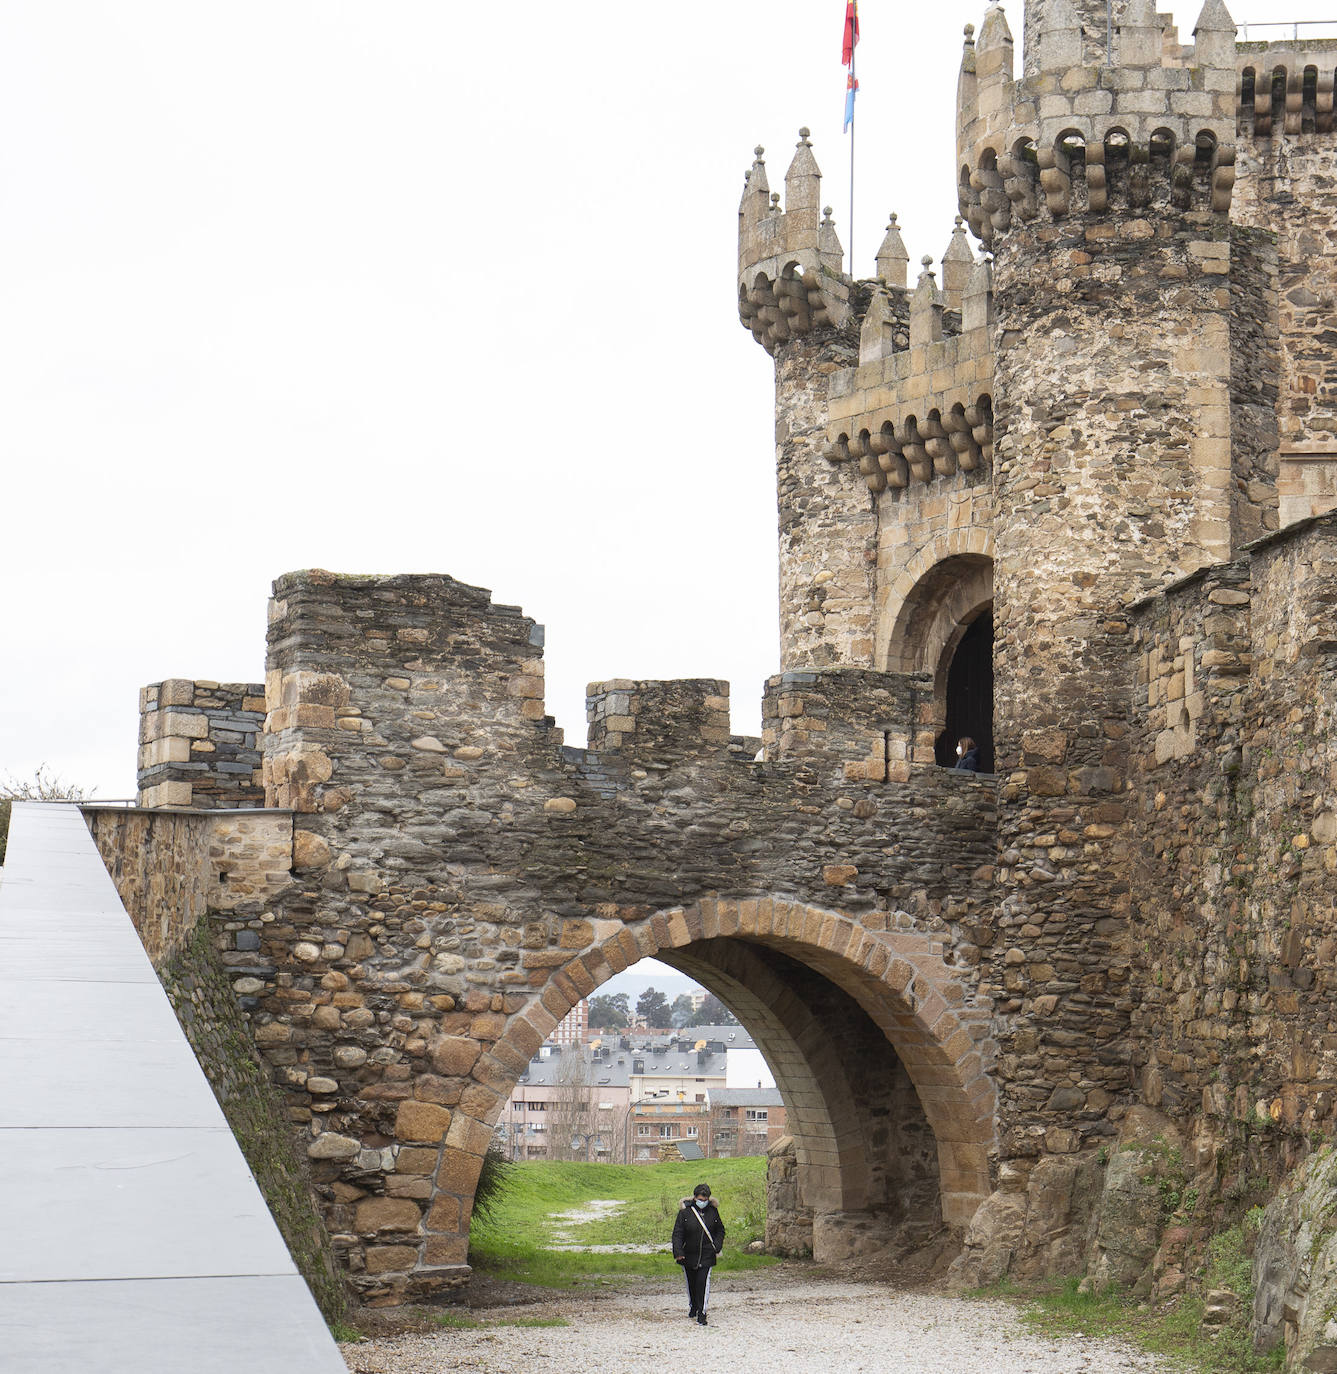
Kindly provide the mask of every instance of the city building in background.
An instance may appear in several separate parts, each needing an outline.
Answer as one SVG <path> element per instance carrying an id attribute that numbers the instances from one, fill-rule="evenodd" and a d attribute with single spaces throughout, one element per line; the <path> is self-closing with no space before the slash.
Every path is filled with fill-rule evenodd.
<path id="1" fill-rule="evenodd" d="M 649 1033 L 632 1030 L 588 1034 L 584 1044 L 574 1041 L 564 1022 L 533 1058 L 507 1103 L 495 1129 L 509 1159 L 649 1163 L 684 1143 L 699 1147 L 704 1157 L 763 1152 L 783 1131 L 784 1111 L 775 1083 L 749 1034 L 739 1025 L 700 1027 L 673 1033 Z M 722 1094 L 734 1093 L 723 1113 L 714 1105 Z M 740 1093 L 752 1095 L 736 1115 L 732 1109 Z M 725 1131 L 717 1148 L 717 1127 L 722 1122 Z"/>

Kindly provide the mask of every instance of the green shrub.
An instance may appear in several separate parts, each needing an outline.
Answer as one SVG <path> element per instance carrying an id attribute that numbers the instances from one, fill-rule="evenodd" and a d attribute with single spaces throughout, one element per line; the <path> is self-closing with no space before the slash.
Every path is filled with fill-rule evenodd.
<path id="1" fill-rule="evenodd" d="M 515 1166 L 505 1155 L 499 1142 L 494 1138 L 484 1155 L 474 1197 L 472 1212 L 474 1219 L 485 1223 L 492 1220 L 499 1200 L 505 1191 Z"/>

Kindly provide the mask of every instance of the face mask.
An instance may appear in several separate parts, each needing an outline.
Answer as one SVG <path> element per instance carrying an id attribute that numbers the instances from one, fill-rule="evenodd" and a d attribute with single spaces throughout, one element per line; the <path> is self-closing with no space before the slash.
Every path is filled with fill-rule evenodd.
<path id="1" fill-rule="evenodd" d="M 964 750 L 962 746 L 958 745 L 956 752 L 958 757 L 963 756 Z"/>
<path id="2" fill-rule="evenodd" d="M 703 1198 L 697 1198 L 694 1200 L 697 1207 L 704 1210 L 708 1204 L 708 1200 Z"/>

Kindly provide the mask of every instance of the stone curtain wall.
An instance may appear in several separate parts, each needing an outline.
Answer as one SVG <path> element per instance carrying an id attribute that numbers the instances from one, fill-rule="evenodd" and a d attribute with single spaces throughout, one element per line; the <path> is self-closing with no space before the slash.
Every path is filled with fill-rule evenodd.
<path id="1" fill-rule="evenodd" d="M 210 910 L 258 928 L 273 916 L 266 906 L 289 884 L 292 859 L 292 818 L 287 812 L 260 812 L 253 814 L 160 812 L 85 804 L 82 808 L 93 837 L 155 967 L 160 969 L 182 948 Z"/>
<path id="2" fill-rule="evenodd" d="M 257 972 L 257 1039 L 290 1086 L 290 1115 L 302 1122 L 332 1230 L 357 1237 L 349 1260 L 363 1297 L 390 1301 L 453 1281 L 466 1257 L 468 1210 L 481 1153 L 513 1080 L 569 1005 L 637 957 L 706 938 L 663 912 L 711 893 L 781 893 L 834 914 L 780 927 L 769 901 L 730 937 L 800 951 L 854 931 L 881 932 L 858 958 L 872 961 L 888 1017 L 922 966 L 926 1000 L 910 1002 L 930 1023 L 972 1008 L 974 1032 L 948 1033 L 953 1055 L 969 1057 L 988 1032 L 986 977 L 995 937 L 989 894 L 994 806 L 991 783 L 933 769 L 904 769 L 906 781 L 888 785 L 888 735 L 912 733 L 912 683 L 889 674 L 784 674 L 767 689 L 772 761 L 755 763 L 727 737 L 721 684 L 599 683 L 591 707 L 601 751 L 565 749 L 543 712 L 541 630 L 519 614 L 446 577 L 347 578 L 314 571 L 279 579 L 271 622 L 266 765 L 272 799 L 296 808 L 297 887 L 261 935 Z M 932 1038 L 902 1047 L 939 1140 L 961 1141 L 950 1187 L 965 1169 L 975 1189 L 988 1172 L 980 1106 Z M 854 980 L 848 952 L 821 969 L 826 978 Z M 793 1046 L 797 1091 L 813 1091 Z M 782 975 L 771 965 L 743 970 L 754 981 Z M 885 1037 L 906 1035 L 894 1018 L 878 1022 Z M 976 1068 L 970 1081 L 992 1101 L 989 1080 Z M 825 1164 L 839 1177 L 846 1142 Z M 900 993 L 881 982 L 904 967 Z M 814 1121 L 829 1112 L 818 1096 L 810 1099 Z"/>
<path id="3" fill-rule="evenodd" d="M 1337 331 L 1333 322 L 1337 299 L 1337 142 L 1330 131 L 1316 132 L 1312 109 L 1302 112 L 1298 128 L 1286 128 L 1283 119 L 1267 119 L 1264 133 L 1251 107 L 1242 107 L 1233 219 L 1274 237 L 1279 261 L 1278 285 L 1279 387 L 1275 408 L 1279 427 L 1281 520 L 1289 523 L 1332 508 L 1337 502 Z M 1294 73 L 1315 62 L 1330 75 L 1337 64 L 1337 45 L 1330 42 L 1299 46 L 1279 45 L 1269 50 L 1240 49 L 1240 67 L 1256 65 L 1258 79 L 1267 87 L 1277 65 Z"/>
<path id="4" fill-rule="evenodd" d="M 210 858 L 212 822 L 210 817 L 191 814 L 165 814 L 85 804 L 81 809 L 122 901 L 134 923 L 154 968 L 159 970 L 184 947 L 206 915 L 215 878 Z"/>
<path id="5" fill-rule="evenodd" d="M 1332 962 L 1337 946 L 1337 810 L 1334 711 L 1337 706 L 1337 518 L 1329 516 L 1265 540 L 1239 561 L 1210 570 L 1140 608 L 1135 620 L 1140 669 L 1135 698 L 1134 794 L 1141 859 L 1134 876 L 1134 963 L 1143 993 L 1133 1021 L 1142 1099 L 1188 1125 L 1200 1112 L 1199 1145 L 1227 1183 L 1240 1185 L 1241 1142 L 1262 1137 L 1273 1175 L 1296 1161 L 1314 1132 L 1330 1135 L 1337 1106 L 1337 1043 Z"/>
<path id="6" fill-rule="evenodd" d="M 259 807 L 264 805 L 259 738 L 264 719 L 264 689 L 262 684 L 225 684 L 201 680 L 169 679 L 142 689 L 140 696 L 141 723 L 138 774 L 139 804 L 146 807 L 174 806 L 201 809 Z"/>

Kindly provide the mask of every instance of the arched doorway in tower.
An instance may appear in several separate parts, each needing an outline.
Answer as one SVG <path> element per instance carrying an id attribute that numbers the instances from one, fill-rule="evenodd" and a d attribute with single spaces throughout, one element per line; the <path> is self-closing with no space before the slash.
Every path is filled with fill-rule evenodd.
<path id="1" fill-rule="evenodd" d="M 900 573 L 884 659 L 888 670 L 927 676 L 931 680 L 935 761 L 946 768 L 955 765 L 957 740 L 970 736 L 979 748 L 981 772 L 994 770 L 993 722 L 993 562 L 987 553 L 956 553 L 934 560 L 928 550 Z"/>
<path id="2" fill-rule="evenodd" d="M 993 619 L 991 605 L 980 612 L 965 629 L 948 662 L 945 687 L 945 724 L 935 743 L 936 762 L 945 767 L 955 766 L 957 742 L 964 737 L 974 739 L 979 751 L 980 772 L 994 772 L 993 727 Z"/>

